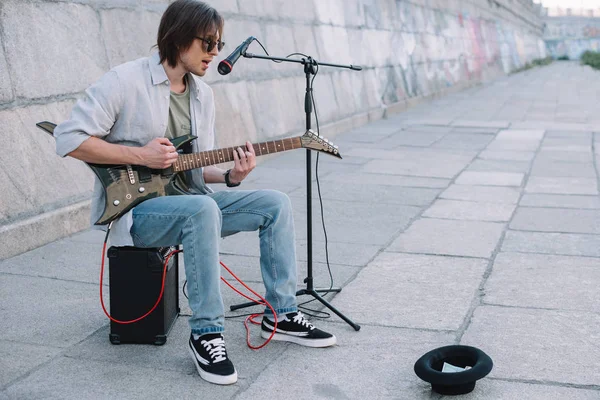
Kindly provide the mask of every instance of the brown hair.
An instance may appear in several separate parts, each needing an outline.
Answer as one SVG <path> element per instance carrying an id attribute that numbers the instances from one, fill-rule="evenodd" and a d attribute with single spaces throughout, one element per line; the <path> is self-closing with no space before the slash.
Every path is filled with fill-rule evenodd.
<path id="1" fill-rule="evenodd" d="M 221 15 L 213 8 L 205 3 L 195 0 L 175 0 L 165 11 L 161 19 L 158 31 L 157 40 L 161 63 L 166 60 L 171 67 L 175 67 L 179 60 L 180 52 L 186 50 L 190 47 L 196 36 L 213 36 L 217 30 L 222 37 L 224 21 Z"/>

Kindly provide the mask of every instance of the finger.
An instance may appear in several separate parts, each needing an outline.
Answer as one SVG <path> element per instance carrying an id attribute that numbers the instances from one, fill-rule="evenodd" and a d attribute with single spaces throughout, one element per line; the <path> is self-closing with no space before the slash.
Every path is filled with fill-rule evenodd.
<path id="1" fill-rule="evenodd" d="M 161 138 L 154 139 L 158 142 L 158 143 L 169 146 L 172 146 L 172 144 L 168 138 L 161 137 Z"/>
<path id="2" fill-rule="evenodd" d="M 249 152 L 253 155 L 255 155 L 255 151 L 254 147 L 251 142 L 247 141 L 246 144 L 246 145 L 248 152 Z"/>
<path id="3" fill-rule="evenodd" d="M 245 164 L 247 160 L 246 159 L 246 154 L 242 148 L 240 147 L 239 147 L 235 150 L 237 150 L 240 160 L 243 163 L 241 164 Z"/>
<path id="4" fill-rule="evenodd" d="M 164 146 L 163 151 L 169 153 L 176 153 L 177 151 L 175 147 L 171 145 L 169 146 Z"/>

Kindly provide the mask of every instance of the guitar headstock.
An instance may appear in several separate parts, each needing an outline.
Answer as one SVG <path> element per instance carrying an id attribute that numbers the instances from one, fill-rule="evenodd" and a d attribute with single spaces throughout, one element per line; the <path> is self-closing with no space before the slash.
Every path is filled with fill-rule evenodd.
<path id="1" fill-rule="evenodd" d="M 305 134 L 301 136 L 302 147 L 326 153 L 339 158 L 342 158 L 339 152 L 338 147 L 329 141 L 313 131 L 309 129 Z"/>

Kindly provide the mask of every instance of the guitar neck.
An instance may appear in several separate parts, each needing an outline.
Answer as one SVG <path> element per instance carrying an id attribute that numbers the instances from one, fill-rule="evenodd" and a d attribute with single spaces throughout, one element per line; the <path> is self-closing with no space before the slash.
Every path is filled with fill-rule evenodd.
<path id="1" fill-rule="evenodd" d="M 188 154 L 180 154 L 177 160 L 173 165 L 174 171 L 177 172 L 184 171 L 227 162 L 234 161 L 233 152 L 239 147 L 246 149 L 245 145 L 240 146 L 230 147 Z M 301 148 L 302 147 L 301 137 L 296 137 L 253 144 L 254 151 L 257 157 L 269 154 Z"/>

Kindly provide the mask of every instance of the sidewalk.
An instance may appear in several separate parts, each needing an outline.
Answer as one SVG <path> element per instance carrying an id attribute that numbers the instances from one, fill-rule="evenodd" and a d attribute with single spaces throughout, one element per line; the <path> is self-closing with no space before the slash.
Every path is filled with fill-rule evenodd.
<path id="1" fill-rule="evenodd" d="M 452 343 L 479 347 L 494 360 L 494 370 L 461 399 L 600 399 L 600 197 L 598 192 L 600 157 L 600 113 L 597 95 L 600 91 L 600 73 L 570 62 L 556 62 L 547 67 L 533 69 L 423 105 L 335 137 L 344 160 L 320 156 L 319 175 L 334 286 L 344 288 L 340 294 L 326 296 L 342 313 L 363 327 L 357 332 L 337 316 L 313 322 L 338 336 L 338 346 L 319 350 L 274 342 L 258 352 L 246 347 L 243 318 L 226 319 L 226 343 L 240 378 L 237 384 L 223 388 L 201 381 L 188 354 L 187 303 L 181 294 L 182 313 L 164 346 L 110 344 L 108 323 L 99 305 L 98 282 L 102 232 L 87 231 L 0 262 L 0 399 L 305 399 L 440 399 L 413 371 L 414 362 L 426 351 Z M 306 274 L 305 151 L 292 151 L 268 159 L 252 173 L 243 188 L 273 188 L 289 193 L 295 208 L 300 287 Z M 238 234 L 222 241 L 222 260 L 257 291 L 262 292 L 258 260 L 258 237 L 254 234 Z M 313 263 L 316 287 L 330 287 L 316 185 L 313 189 Z M 246 301 L 223 285 L 225 307 Z M 255 327 L 251 335 L 254 344 L 262 342 Z"/>

